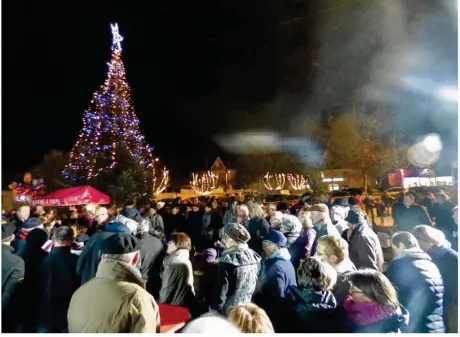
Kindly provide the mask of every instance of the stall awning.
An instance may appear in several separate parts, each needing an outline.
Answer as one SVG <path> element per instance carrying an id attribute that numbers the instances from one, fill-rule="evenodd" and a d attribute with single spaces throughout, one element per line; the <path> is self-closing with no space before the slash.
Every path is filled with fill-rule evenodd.
<path id="1" fill-rule="evenodd" d="M 74 205 L 91 204 L 89 203 L 98 204 L 110 204 L 110 197 L 94 188 L 88 185 L 84 186 L 79 186 L 73 187 L 57 190 L 46 195 L 34 198 L 32 202 L 33 205 L 52 206 L 63 206 Z"/>

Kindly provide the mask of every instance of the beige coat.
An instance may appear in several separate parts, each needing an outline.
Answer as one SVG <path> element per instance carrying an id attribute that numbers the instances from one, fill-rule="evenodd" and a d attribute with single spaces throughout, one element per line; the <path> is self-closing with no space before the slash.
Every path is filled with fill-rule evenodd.
<path id="1" fill-rule="evenodd" d="M 99 264 L 96 276 L 77 290 L 72 297 L 68 312 L 68 328 L 70 333 L 154 333 L 159 331 L 160 321 L 158 306 L 153 297 L 146 291 L 140 275 L 125 263 L 114 260 L 104 259 Z"/>

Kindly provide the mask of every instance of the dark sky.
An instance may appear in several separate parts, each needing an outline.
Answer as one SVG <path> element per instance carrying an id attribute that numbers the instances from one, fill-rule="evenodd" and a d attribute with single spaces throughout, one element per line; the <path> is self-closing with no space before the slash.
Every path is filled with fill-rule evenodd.
<path id="1" fill-rule="evenodd" d="M 329 111 L 331 106 L 342 105 L 362 89 L 356 85 L 363 75 L 376 77 L 380 66 L 375 64 L 389 50 L 387 38 L 394 39 L 390 30 L 394 25 L 388 20 L 377 22 L 382 9 L 373 1 L 311 0 L 224 0 L 190 1 L 182 0 L 142 1 L 116 1 L 42 2 L 17 0 L 3 3 L 3 130 L 2 167 L 4 180 L 13 173 L 21 175 L 38 162 L 50 148 L 71 150 L 80 129 L 83 111 L 87 108 L 92 94 L 104 81 L 110 56 L 110 22 L 118 22 L 123 40 L 123 58 L 142 130 L 164 164 L 171 168 L 173 177 L 187 176 L 187 171 L 204 168 L 206 157 L 210 163 L 218 155 L 232 159 L 213 140 L 213 135 L 252 128 L 268 128 L 288 134 L 295 118 Z M 456 80 L 456 17 L 449 16 L 445 5 L 449 0 L 425 1 L 425 7 L 419 8 L 416 1 L 406 1 L 398 12 L 404 12 L 400 27 L 415 46 L 422 50 L 442 49 L 442 57 L 435 55 L 437 66 L 428 61 L 430 71 L 434 67 Z M 423 76 L 437 78 L 431 72 Z M 399 46 L 406 45 L 405 41 L 399 41 Z M 389 10 L 388 18 L 395 17 Z"/>

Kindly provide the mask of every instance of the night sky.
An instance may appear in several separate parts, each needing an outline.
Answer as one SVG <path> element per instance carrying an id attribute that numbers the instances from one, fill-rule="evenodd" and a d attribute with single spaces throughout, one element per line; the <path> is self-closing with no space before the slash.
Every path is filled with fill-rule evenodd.
<path id="1" fill-rule="evenodd" d="M 457 117 L 451 105 L 442 108 L 425 92 L 400 88 L 380 78 L 382 67 L 386 66 L 399 75 L 402 70 L 394 68 L 402 62 L 393 62 L 394 48 L 410 48 L 414 55 L 422 55 L 420 63 L 410 64 L 410 78 L 425 77 L 433 81 L 457 85 L 457 12 L 451 15 L 453 0 L 427 1 L 384 1 L 394 5 L 382 14 L 382 4 L 376 1 L 308 0 L 286 0 L 130 1 L 120 5 L 115 1 L 41 2 L 20 0 L 3 3 L 3 127 L 2 170 L 3 180 L 15 179 L 40 161 L 46 152 L 53 148 L 70 151 L 80 130 L 83 111 L 87 108 L 92 94 L 103 82 L 106 76 L 111 44 L 110 22 L 118 22 L 123 40 L 123 58 L 141 128 L 163 164 L 170 168 L 173 177 L 185 177 L 190 170 L 203 169 L 207 159 L 209 166 L 218 154 L 231 162 L 235 155 L 226 154 L 214 141 L 214 135 L 254 129 L 269 129 L 288 135 L 297 119 L 330 112 L 344 106 L 358 94 L 368 100 L 382 101 L 376 94 L 385 92 L 386 104 L 402 111 L 403 121 L 410 125 L 411 138 L 428 131 L 438 131 L 456 151 L 457 130 L 451 128 Z M 442 124 L 432 122 L 433 106 L 442 113 Z M 372 86 L 362 89 L 363 77 L 372 77 Z M 404 34 L 394 33 L 399 28 Z"/>

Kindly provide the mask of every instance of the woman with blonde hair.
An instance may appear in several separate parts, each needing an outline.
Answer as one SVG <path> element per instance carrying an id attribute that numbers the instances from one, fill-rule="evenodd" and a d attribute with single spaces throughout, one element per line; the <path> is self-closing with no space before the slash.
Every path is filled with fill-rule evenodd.
<path id="1" fill-rule="evenodd" d="M 240 328 L 243 333 L 275 333 L 272 324 L 268 316 L 264 310 L 256 305 L 252 303 L 247 303 L 245 304 L 241 304 L 229 307 L 227 314 L 229 321 L 233 323 Z"/>
<path id="2" fill-rule="evenodd" d="M 347 241 L 338 236 L 331 235 L 318 238 L 317 245 L 316 256 L 330 264 L 335 270 L 337 274 L 337 283 L 333 289 L 333 293 L 339 305 L 343 304 L 349 295 L 350 285 L 346 278 L 348 273 L 356 270 L 355 266 L 349 257 L 349 247 Z"/>

